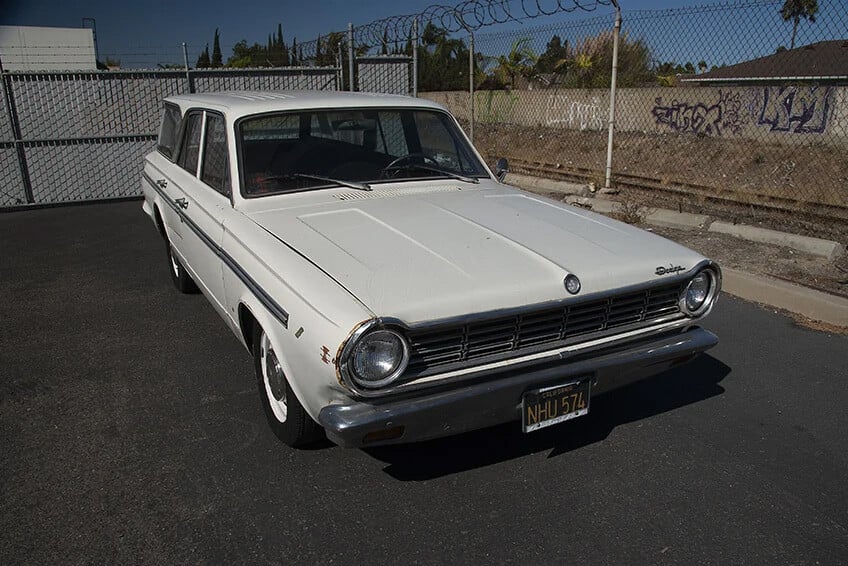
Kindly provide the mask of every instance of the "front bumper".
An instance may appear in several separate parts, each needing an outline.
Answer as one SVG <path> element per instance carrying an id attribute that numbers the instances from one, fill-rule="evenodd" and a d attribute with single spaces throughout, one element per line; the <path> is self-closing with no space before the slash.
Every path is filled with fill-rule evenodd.
<path id="1" fill-rule="evenodd" d="M 343 447 L 352 447 L 417 441 L 455 434 L 521 419 L 522 394 L 527 390 L 565 382 L 572 378 L 593 376 L 593 396 L 654 375 L 692 359 L 698 354 L 716 345 L 718 340 L 715 335 L 699 327 L 693 327 L 685 330 L 654 337 L 609 350 L 565 358 L 561 355 L 519 367 L 511 366 L 474 377 L 472 381 L 402 399 L 355 401 L 348 404 L 327 406 L 320 411 L 319 420 L 330 440 Z M 365 437 L 370 433 L 378 438 L 382 431 L 396 430 L 403 427 L 401 436 L 367 443 Z"/>

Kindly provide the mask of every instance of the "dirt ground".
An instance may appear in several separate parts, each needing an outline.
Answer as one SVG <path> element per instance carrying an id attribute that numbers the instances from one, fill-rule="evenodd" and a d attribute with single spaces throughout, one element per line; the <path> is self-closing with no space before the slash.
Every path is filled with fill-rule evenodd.
<path id="1" fill-rule="evenodd" d="M 638 191 L 640 197 L 652 206 L 712 214 L 727 219 L 808 235 L 828 238 L 848 243 L 848 163 L 845 149 L 807 142 L 787 145 L 757 141 L 674 134 L 617 133 L 614 146 L 614 175 L 633 175 L 651 178 L 663 185 L 688 184 L 702 186 L 738 203 L 704 202 L 703 198 L 670 195 L 659 191 Z M 596 184 L 603 182 L 607 137 L 605 132 L 577 131 L 542 127 L 530 128 L 511 125 L 480 124 L 476 126 L 475 144 L 485 156 L 495 158 L 501 156 L 518 160 L 541 162 L 561 167 L 597 171 Z M 771 198 L 790 210 L 775 214 L 753 205 Z M 828 221 L 806 212 L 834 214 L 841 217 Z"/>

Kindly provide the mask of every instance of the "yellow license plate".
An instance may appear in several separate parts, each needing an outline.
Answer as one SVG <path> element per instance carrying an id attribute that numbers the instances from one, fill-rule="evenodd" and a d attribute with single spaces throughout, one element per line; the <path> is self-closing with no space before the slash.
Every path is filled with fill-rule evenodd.
<path id="1" fill-rule="evenodd" d="M 591 379 L 584 379 L 563 385 L 549 387 L 528 391 L 524 395 L 522 401 L 522 424 L 523 432 L 530 432 L 588 414 L 589 408 Z"/>

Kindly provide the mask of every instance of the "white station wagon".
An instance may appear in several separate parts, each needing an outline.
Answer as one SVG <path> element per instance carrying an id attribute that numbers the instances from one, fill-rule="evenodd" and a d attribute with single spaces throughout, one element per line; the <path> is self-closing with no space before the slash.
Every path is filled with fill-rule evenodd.
<path id="1" fill-rule="evenodd" d="M 171 278 L 181 292 L 201 291 L 254 358 L 259 395 L 273 432 L 288 445 L 302 445 L 324 434 L 336 444 L 351 447 L 423 440 L 512 421 L 526 433 L 588 413 L 591 397 L 674 367 L 716 344 L 717 338 L 697 324 L 712 309 L 721 288 L 720 267 L 689 249 L 617 221 L 503 185 L 506 163 L 501 161 L 493 175 L 448 111 L 433 102 L 409 97 L 323 92 L 241 92 L 167 97 L 157 149 L 146 156 L 143 176 L 144 208 L 165 241 Z"/>

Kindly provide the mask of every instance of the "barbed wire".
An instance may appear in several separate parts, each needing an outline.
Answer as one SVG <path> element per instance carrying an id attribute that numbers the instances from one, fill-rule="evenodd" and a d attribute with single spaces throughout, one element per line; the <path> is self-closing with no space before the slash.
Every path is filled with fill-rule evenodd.
<path id="1" fill-rule="evenodd" d="M 367 24 L 356 26 L 354 32 L 358 42 L 373 45 L 405 42 L 411 38 L 413 26 L 416 20 L 423 24 L 431 22 L 450 33 L 457 33 L 463 31 L 475 31 L 484 27 L 554 15 L 579 11 L 592 12 L 603 6 L 612 5 L 612 0 L 467 0 L 453 6 L 434 4 L 417 13 L 393 16 L 372 21 Z"/>
<path id="2" fill-rule="evenodd" d="M 730 0 L 721 2 L 688 6 L 648 10 L 645 9 L 625 11 L 627 17 L 627 21 L 634 21 L 644 19 L 650 19 L 654 20 L 666 17 L 679 17 L 720 12 L 727 12 L 733 10 L 745 10 L 760 7 L 769 7 L 783 4 L 783 0 Z"/>

